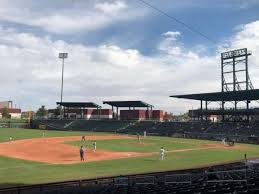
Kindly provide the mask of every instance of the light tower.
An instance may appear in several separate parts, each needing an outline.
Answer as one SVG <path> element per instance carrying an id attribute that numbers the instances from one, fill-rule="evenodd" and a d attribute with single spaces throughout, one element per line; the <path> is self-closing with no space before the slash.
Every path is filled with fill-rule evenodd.
<path id="1" fill-rule="evenodd" d="M 62 74 L 61 89 L 61 99 L 60 101 L 62 104 L 63 100 L 63 89 L 64 75 L 64 60 L 68 57 L 68 53 L 59 53 L 59 58 L 62 59 Z M 60 117 L 61 119 L 62 108 L 60 108 Z"/>
<path id="2" fill-rule="evenodd" d="M 250 79 L 248 69 L 248 58 L 251 54 L 251 52 L 248 52 L 247 48 L 242 48 L 244 49 L 240 49 L 221 53 L 221 78 L 222 92 L 236 91 L 245 90 L 250 90 L 254 89 L 253 85 Z M 248 112 L 250 102 L 248 99 L 246 102 L 246 108 Z M 234 101 L 234 109 L 236 112 L 237 108 L 238 101 Z M 222 101 L 222 108 L 224 111 L 224 101 Z M 247 115 L 247 119 L 249 120 L 249 115 Z M 222 115 L 223 117 L 224 119 L 224 115 Z"/>

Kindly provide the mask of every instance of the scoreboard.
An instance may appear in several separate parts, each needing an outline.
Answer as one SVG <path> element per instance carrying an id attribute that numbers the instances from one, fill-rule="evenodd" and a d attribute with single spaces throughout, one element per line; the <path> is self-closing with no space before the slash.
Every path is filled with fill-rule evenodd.
<path id="1" fill-rule="evenodd" d="M 247 54 L 247 48 L 242 48 L 244 49 L 240 49 L 226 52 L 222 53 L 221 54 L 221 58 L 224 59 L 228 59 L 236 57 L 246 56 Z"/>

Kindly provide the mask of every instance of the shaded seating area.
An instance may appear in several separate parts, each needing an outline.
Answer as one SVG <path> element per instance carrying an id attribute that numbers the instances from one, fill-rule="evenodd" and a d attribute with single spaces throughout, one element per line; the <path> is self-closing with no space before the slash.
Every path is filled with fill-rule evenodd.
<path id="1" fill-rule="evenodd" d="M 79 115 L 81 116 L 81 119 L 85 118 L 85 111 L 83 111 L 87 108 L 92 108 L 97 109 L 97 112 L 100 113 L 101 106 L 96 104 L 92 102 L 57 102 L 56 104 L 60 106 L 61 108 L 61 118 L 69 118 L 70 109 L 75 109 L 79 111 Z"/>

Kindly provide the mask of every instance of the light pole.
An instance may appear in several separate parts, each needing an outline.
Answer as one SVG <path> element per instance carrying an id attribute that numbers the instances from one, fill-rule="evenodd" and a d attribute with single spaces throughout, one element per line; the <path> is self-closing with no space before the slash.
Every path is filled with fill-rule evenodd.
<path id="1" fill-rule="evenodd" d="M 59 53 L 59 58 L 62 59 L 62 75 L 61 90 L 61 101 L 60 101 L 62 104 L 63 100 L 63 89 L 64 75 L 64 59 L 68 57 L 68 53 Z M 62 109 L 60 106 L 60 119 L 61 117 Z"/>

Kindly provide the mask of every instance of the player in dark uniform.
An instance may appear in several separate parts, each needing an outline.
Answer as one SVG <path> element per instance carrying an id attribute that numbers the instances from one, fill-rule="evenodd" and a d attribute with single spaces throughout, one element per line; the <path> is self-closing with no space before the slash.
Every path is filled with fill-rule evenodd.
<path id="1" fill-rule="evenodd" d="M 81 146 L 80 149 L 80 157 L 81 161 L 84 161 L 84 152 L 85 152 L 83 148 L 83 146 Z"/>
<path id="2" fill-rule="evenodd" d="M 82 141 L 86 141 L 86 139 L 84 135 L 83 135 L 81 139 Z"/>
<path id="3" fill-rule="evenodd" d="M 141 140 L 140 139 L 140 134 L 138 132 L 137 135 L 138 142 L 139 144 Z"/>

